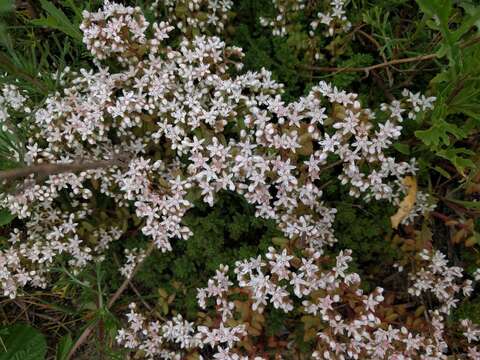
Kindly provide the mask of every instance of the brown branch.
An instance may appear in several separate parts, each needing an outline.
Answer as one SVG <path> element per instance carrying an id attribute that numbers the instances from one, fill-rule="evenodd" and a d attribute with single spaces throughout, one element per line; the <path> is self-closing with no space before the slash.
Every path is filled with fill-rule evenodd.
<path id="1" fill-rule="evenodd" d="M 432 216 L 441 220 L 447 225 L 454 226 L 456 226 L 463 229 L 467 229 L 471 228 L 469 226 L 451 218 L 444 214 L 434 211 L 430 212 L 430 213 Z"/>
<path id="2" fill-rule="evenodd" d="M 414 62 L 418 62 L 430 60 L 437 58 L 439 56 L 435 53 L 431 54 L 423 55 L 412 57 L 399 59 L 395 59 L 390 61 L 365 67 L 326 67 L 304 66 L 304 68 L 317 71 L 324 72 L 332 72 L 336 73 L 347 72 L 364 72 L 368 75 L 370 71 L 394 65 Z M 460 48 L 466 48 L 476 44 L 480 42 L 480 37 L 475 37 L 475 38 L 468 40 L 459 45 Z"/>
<path id="3" fill-rule="evenodd" d="M 110 309 L 126 289 L 129 286 L 130 280 L 137 272 L 147 257 L 151 254 L 155 247 L 155 243 L 151 242 L 148 247 L 145 254 L 145 258 L 141 262 L 137 264 L 130 277 L 131 278 L 125 278 L 122 284 L 110 298 L 107 304 L 107 309 Z M 91 324 L 86 328 L 80 336 L 72 347 L 66 359 L 66 360 L 70 360 L 83 343 L 87 340 L 95 328 L 95 324 Z"/>
<path id="4" fill-rule="evenodd" d="M 436 58 L 438 54 L 427 54 L 429 55 L 424 55 L 408 58 L 398 59 L 378 64 L 365 67 L 346 67 L 342 68 L 336 67 L 324 67 L 306 66 L 307 69 L 312 70 L 324 72 L 332 72 L 336 73 L 347 72 L 364 72 L 368 75 L 370 71 L 386 67 L 393 65 L 414 62 L 429 60 Z"/>
<path id="5" fill-rule="evenodd" d="M 72 163 L 44 164 L 35 164 L 30 166 L 8 170 L 0 171 L 0 182 L 6 180 L 13 180 L 31 175 L 42 177 L 64 173 L 74 173 L 94 169 L 125 165 L 126 157 L 119 155 L 110 160 L 103 160 L 84 162 L 77 161 Z"/>
<path id="6" fill-rule="evenodd" d="M 388 62 L 386 57 L 382 49 L 380 44 L 377 42 L 375 38 L 362 30 L 358 30 L 358 33 L 368 39 L 376 48 L 382 58 L 384 63 Z M 386 67 L 386 71 L 389 84 L 389 88 L 393 85 L 393 78 L 391 73 L 389 67 Z"/>
<path id="7" fill-rule="evenodd" d="M 130 287 L 137 296 L 144 306 L 150 311 L 152 311 L 152 307 L 145 301 L 140 293 L 131 280 L 132 280 L 130 277 L 129 281 L 129 285 Z M 119 267 L 121 266 L 117 256 L 116 254 L 113 254 L 113 257 L 116 265 Z"/>

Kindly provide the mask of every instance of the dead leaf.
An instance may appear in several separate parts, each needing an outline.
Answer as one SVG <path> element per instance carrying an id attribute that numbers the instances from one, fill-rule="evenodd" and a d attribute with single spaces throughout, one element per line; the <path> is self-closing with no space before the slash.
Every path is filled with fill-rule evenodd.
<path id="1" fill-rule="evenodd" d="M 480 193 L 480 184 L 476 183 L 472 183 L 468 185 L 465 192 L 467 195 L 476 194 Z"/>
<path id="2" fill-rule="evenodd" d="M 408 187 L 408 192 L 404 199 L 402 200 L 396 213 L 391 218 L 392 228 L 397 229 L 399 224 L 408 216 L 414 205 L 416 200 L 417 188 L 417 183 L 415 178 L 410 176 L 406 176 L 403 181 L 404 185 Z"/>

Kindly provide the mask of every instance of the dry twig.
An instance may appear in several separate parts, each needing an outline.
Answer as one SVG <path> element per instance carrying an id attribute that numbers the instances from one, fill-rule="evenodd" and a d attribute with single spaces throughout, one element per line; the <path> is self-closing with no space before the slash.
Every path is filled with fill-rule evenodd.
<path id="1" fill-rule="evenodd" d="M 154 243 L 152 242 L 147 249 L 143 261 L 137 264 L 130 277 L 125 279 L 121 285 L 111 297 L 107 304 L 107 309 L 110 309 L 126 289 L 129 285 L 131 279 L 137 272 L 146 259 L 152 252 L 155 247 Z M 66 360 L 70 360 L 83 343 L 87 340 L 95 328 L 95 323 L 88 326 L 83 332 L 72 347 L 66 359 Z"/>

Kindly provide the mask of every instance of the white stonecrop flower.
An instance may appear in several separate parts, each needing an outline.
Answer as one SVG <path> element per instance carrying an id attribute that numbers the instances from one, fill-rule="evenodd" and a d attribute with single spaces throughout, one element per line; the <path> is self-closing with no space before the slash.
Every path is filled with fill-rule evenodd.
<path id="1" fill-rule="evenodd" d="M 318 27 L 321 24 L 329 28 L 325 31 L 325 35 L 332 37 L 336 33 L 342 32 L 346 32 L 351 29 L 351 24 L 346 15 L 345 6 L 347 1 L 343 0 L 332 0 L 330 3 L 330 8 L 325 12 L 317 12 L 317 19 L 311 22 L 310 25 L 311 28 L 310 35 L 313 36 L 314 32 Z"/>
<path id="2" fill-rule="evenodd" d="M 293 294 L 302 300 L 302 306 L 294 309 L 307 317 L 319 316 L 322 325 L 317 335 L 317 342 L 310 358 L 319 359 L 351 358 L 356 359 L 447 359 L 444 329 L 444 318 L 439 311 L 429 311 L 430 327 L 426 333 L 415 333 L 404 327 L 383 326 L 381 308 L 385 299 L 381 287 L 366 295 L 361 289 L 361 280 L 358 274 L 350 272 L 349 264 L 352 260 L 350 249 L 340 252 L 332 268 L 325 268 L 325 258 L 318 252 L 306 251 L 307 257 L 299 258 L 288 253 L 285 249 L 280 252 L 270 247 L 265 259 L 261 256 L 237 262 L 233 271 L 237 274 L 237 289 L 229 278 L 227 266 L 221 265 L 206 288 L 198 289 L 198 301 L 201 308 L 207 310 L 206 299 L 214 298 L 214 322 L 206 315 L 200 318 L 198 326 L 191 324 L 181 326 L 176 334 L 186 334 L 190 348 L 184 347 L 173 352 L 168 343 L 164 343 L 150 356 L 166 354 L 180 357 L 185 354 L 184 349 L 189 349 L 197 354 L 214 350 L 214 359 L 254 359 L 245 355 L 240 342 L 243 337 L 248 335 L 248 323 L 242 324 L 239 315 L 245 311 L 238 301 L 230 301 L 230 296 L 247 291 L 252 311 L 260 314 L 269 304 L 286 312 L 293 311 Z M 151 344 L 151 325 L 139 325 L 145 323 L 145 318 L 132 311 L 127 315 L 130 328 L 119 330 L 119 342 L 128 348 L 145 349 Z M 463 320 L 464 334 L 469 342 L 479 341 L 480 336 L 479 329 L 468 320 Z M 165 329 L 172 327 L 172 321 L 167 321 L 165 325 L 156 324 L 156 328 L 163 329 L 162 337 L 166 338 Z M 289 280 L 294 289 L 281 285 L 284 280 Z M 146 336 L 135 335 L 141 328 Z M 178 335 L 169 342 L 179 342 Z M 472 355 L 476 349 L 473 345 L 469 350 Z M 439 266 L 444 267 L 443 261 L 437 260 Z M 226 313 L 224 304 L 230 304 Z M 195 345 L 190 339 L 198 340 Z"/>
<path id="3" fill-rule="evenodd" d="M 132 276 L 135 269 L 146 257 L 146 253 L 144 249 L 139 249 L 136 248 L 132 249 L 125 249 L 126 261 L 120 269 L 120 273 L 126 278 L 131 279 Z"/>
<path id="4" fill-rule="evenodd" d="M 277 14 L 272 19 L 261 17 L 259 18 L 260 24 L 263 26 L 272 28 L 272 35 L 277 36 L 283 37 L 287 35 L 287 25 L 288 25 L 290 16 L 298 13 L 305 8 L 307 1 L 305 0 L 271 0 Z"/>
<path id="5" fill-rule="evenodd" d="M 429 292 L 433 294 L 440 304 L 438 311 L 448 315 L 456 307 L 459 300 L 457 296 L 462 293 L 464 296 L 468 296 L 473 292 L 472 281 L 468 279 L 460 282 L 463 277 L 463 268 L 456 266 L 449 267 L 448 262 L 444 254 L 437 250 L 430 252 L 424 249 L 419 255 L 426 265 L 409 276 L 413 282 L 408 291 L 411 295 L 420 296 L 424 293 Z"/>
<path id="6" fill-rule="evenodd" d="M 181 32 L 188 36 L 199 31 L 206 34 L 211 30 L 215 33 L 221 34 L 224 30 L 234 3 L 232 0 L 155 0 L 150 7 L 158 17 L 164 12 L 170 23 L 175 25 Z"/>
<path id="7" fill-rule="evenodd" d="M 458 284 L 462 274 L 461 268 L 448 267 L 441 253 L 424 254 L 425 268 L 413 276 L 412 294 L 433 293 L 441 304 L 438 311 L 430 313 L 432 324 L 431 334 L 415 334 L 404 328 L 382 328 L 376 310 L 383 301 L 383 290 L 379 287 L 367 295 L 360 288 L 360 276 L 348 270 L 352 255 L 348 249 L 339 253 L 333 268 L 325 270 L 321 262 L 323 246 L 336 242 L 332 228 L 336 210 L 322 201 L 320 174 L 330 166 L 338 166 L 340 182 L 348 187 L 351 195 L 367 199 L 384 199 L 397 204 L 404 193 L 401 178 L 416 173 L 415 162 L 399 162 L 384 153 L 400 135 L 404 119 L 432 108 L 434 99 L 405 91 L 406 100 L 395 100 L 376 111 L 362 107 L 356 94 L 340 90 L 322 81 L 306 95 L 288 104 L 281 99 L 283 85 L 274 81 L 268 70 L 235 74 L 233 67 L 241 68 L 242 49 L 227 46 L 217 37 L 199 36 L 185 39 L 173 48 L 164 44 L 173 28 L 166 22 L 148 24 L 140 9 L 107 2 L 95 13 L 85 12 L 82 27 L 85 44 L 95 57 L 95 67 L 77 72 L 67 70 L 57 76 L 65 88 L 47 98 L 44 105 L 32 114 L 26 105 L 29 100 L 14 87 L 4 87 L 0 100 L 0 122 L 7 128 L 12 111 L 31 117 L 33 125 L 24 160 L 27 164 L 67 164 L 82 160 L 110 162 L 109 166 L 50 175 L 41 183 L 32 175 L 23 181 L 20 192 L 2 195 L 0 205 L 25 222 L 23 227 L 12 229 L 8 247 L 0 251 L 0 286 L 4 295 L 14 298 L 23 286 L 47 286 L 48 273 L 58 257 L 65 257 L 74 271 L 93 261 L 102 261 L 111 242 L 119 239 L 123 232 L 107 224 L 108 216 L 99 216 L 94 200 L 99 195 L 107 199 L 109 210 L 127 213 L 160 252 L 172 251 L 172 240 L 189 238 L 191 231 L 181 222 L 196 196 L 212 206 L 219 191 L 226 190 L 238 192 L 255 208 L 257 216 L 274 220 L 287 238 L 305 246 L 305 257 L 295 259 L 288 251 L 270 248 L 266 256 L 237 261 L 233 270 L 239 288 L 248 293 L 252 311 L 261 312 L 271 307 L 289 314 L 301 300 L 303 313 L 320 317 L 327 327 L 318 334 L 318 344 L 312 358 L 406 358 L 427 352 L 430 359 L 444 359 L 443 316 L 455 306 L 460 292 L 467 296 L 473 289 L 468 281 Z M 120 331 L 116 340 L 126 348 L 140 350 L 149 358 L 180 359 L 188 351 L 207 346 L 214 359 L 249 359 L 236 347 L 248 333 L 246 324 L 235 323 L 236 306 L 230 297 L 233 283 L 228 276 L 228 266 L 221 266 L 206 287 L 198 290 L 198 306 L 206 310 L 213 298 L 217 319 L 213 324 L 188 322 L 179 315 L 165 322 L 149 321 L 132 306 L 128 318 L 129 327 Z M 121 274 L 130 278 L 136 265 L 144 259 L 144 248 L 129 253 Z M 357 305 L 355 316 L 348 319 L 340 309 L 354 299 Z M 425 196 L 418 193 L 415 214 L 429 210 Z M 100 65 L 104 58 L 122 65 L 115 70 Z M 387 120 L 377 124 L 377 112 L 383 112 Z M 189 11 L 198 11 L 199 0 L 189 5 Z M 222 2 L 218 11 L 228 11 L 229 2 Z M 68 198 L 68 207 L 59 206 Z M 332 165 L 332 157 L 339 160 Z"/>
<path id="8" fill-rule="evenodd" d="M 137 57 L 136 51 L 139 46 L 144 45 L 147 43 L 145 32 L 149 25 L 139 7 L 128 7 L 106 0 L 103 7 L 100 11 L 93 13 L 86 11 L 82 13 L 84 19 L 80 27 L 84 35 L 83 40 L 85 44 L 95 57 L 100 60 L 105 59 L 115 54 L 118 61 L 123 62 L 130 60 L 134 61 Z"/>
<path id="9" fill-rule="evenodd" d="M 107 1 L 98 12 L 85 12 L 82 27 L 85 42 L 96 59 L 94 68 L 59 73 L 65 88 L 47 98 L 44 105 L 31 114 L 25 104 L 29 100 L 12 88 L 4 88 L 2 111 L 5 119 L 12 109 L 32 118 L 31 137 L 26 149 L 25 161 L 30 164 L 66 164 L 82 160 L 111 162 L 111 166 L 52 175 L 39 184 L 32 175 L 21 184 L 22 191 L 3 195 L 0 204 L 26 223 L 24 230 L 15 232 L 11 246 L 0 253 L 2 269 L 0 283 L 5 295 L 14 296 L 18 289 L 26 285 L 44 285 L 46 273 L 60 254 L 68 254 L 70 266 L 78 268 L 95 259 L 102 259 L 110 241 L 118 239 L 122 234 L 99 224 L 92 199 L 100 194 L 109 199 L 112 210 L 129 213 L 132 208 L 143 234 L 152 239 L 156 248 L 164 252 L 172 250 L 171 239 L 188 239 L 192 232 L 182 223 L 182 218 L 193 205 L 189 199 L 196 196 L 212 206 L 217 192 L 224 190 L 239 192 L 255 208 L 257 216 L 275 220 L 286 236 L 316 250 L 335 242 L 332 227 L 336 211 L 323 202 L 319 173 L 331 164 L 329 154 L 339 157 L 340 182 L 349 187 L 351 196 L 399 201 L 404 191 L 400 185 L 402 177 L 415 173 L 414 164 L 396 161 L 383 153 L 400 134 L 402 114 L 431 108 L 432 99 L 407 94 L 409 101 L 395 101 L 379 110 L 386 113 L 388 120 L 375 126 L 375 111 L 361 107 L 357 94 L 340 90 L 322 81 L 306 95 L 291 103 L 285 103 L 281 97 L 283 85 L 274 81 L 267 70 L 236 75 L 231 66 L 241 67 L 242 49 L 227 46 L 217 37 L 199 36 L 184 40 L 174 48 L 165 45 L 172 27 L 165 22 L 148 24 L 139 8 L 128 7 Z M 282 289 L 269 289 L 277 307 L 289 307 Z M 102 237 L 100 243 L 95 243 L 87 233 L 95 230 L 83 228 L 89 223 L 98 224 L 95 237 Z M 122 65 L 115 71 L 101 65 L 99 61 L 108 58 Z M 66 195 L 72 204 L 68 209 L 59 207 L 59 200 Z M 288 268 L 279 266 L 277 270 L 286 276 Z"/>

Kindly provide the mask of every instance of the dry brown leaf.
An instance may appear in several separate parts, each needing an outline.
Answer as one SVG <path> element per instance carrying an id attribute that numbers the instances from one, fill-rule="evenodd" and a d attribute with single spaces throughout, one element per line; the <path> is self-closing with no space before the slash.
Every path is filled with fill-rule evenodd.
<path id="1" fill-rule="evenodd" d="M 472 183 L 467 186 L 465 193 L 468 195 L 480 193 L 480 184 L 476 183 Z"/>
<path id="2" fill-rule="evenodd" d="M 408 187 L 408 192 L 404 199 L 402 200 L 396 213 L 391 218 L 392 228 L 397 229 L 399 224 L 408 216 L 414 205 L 416 200 L 417 188 L 417 183 L 415 178 L 410 176 L 406 176 L 403 181 L 404 185 Z"/>

